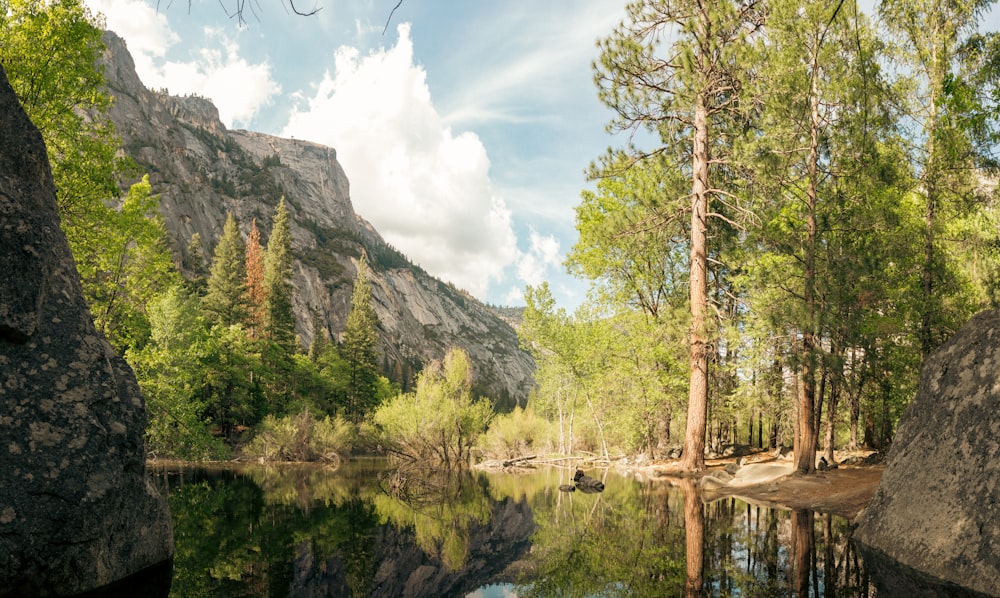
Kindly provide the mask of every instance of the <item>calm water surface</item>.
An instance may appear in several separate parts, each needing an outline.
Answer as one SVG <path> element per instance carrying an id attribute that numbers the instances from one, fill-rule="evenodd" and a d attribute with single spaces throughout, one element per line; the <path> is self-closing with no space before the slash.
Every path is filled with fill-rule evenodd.
<path id="1" fill-rule="evenodd" d="M 546 467 L 527 474 L 481 473 L 447 476 L 391 469 L 379 461 L 352 461 L 334 469 L 312 466 L 245 466 L 235 469 L 152 466 L 153 481 L 167 497 L 173 519 L 176 548 L 171 597 L 302 596 L 519 596 L 876 596 L 860 556 L 850 541 L 850 528 L 843 518 L 818 513 L 764 508 L 731 498 L 704 504 L 696 486 L 689 481 L 646 481 L 593 470 L 587 473 L 604 478 L 607 490 L 598 494 L 559 492 L 558 485 L 571 483 L 572 470 Z"/>

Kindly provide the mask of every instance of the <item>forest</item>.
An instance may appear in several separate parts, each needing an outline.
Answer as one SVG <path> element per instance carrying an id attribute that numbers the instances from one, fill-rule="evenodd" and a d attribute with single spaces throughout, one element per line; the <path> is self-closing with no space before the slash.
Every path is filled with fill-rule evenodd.
<path id="1" fill-rule="evenodd" d="M 705 457 L 733 444 L 794 448 L 797 469 L 809 472 L 820 450 L 833 462 L 833 448 L 887 448 L 899 416 L 915 393 L 922 361 L 972 315 L 1000 302 L 1000 211 L 995 195 L 1000 37 L 978 27 L 992 1 L 885 0 L 869 11 L 854 1 L 638 1 L 628 4 L 623 22 L 598 41 L 593 69 L 595 94 L 614 116 L 607 129 L 629 142 L 594 158 L 576 212 L 577 243 L 567 255 L 566 268 L 591 284 L 587 302 L 572 313 L 556 305 L 547 284 L 527 288 L 520 338 L 537 362 L 536 386 L 525 407 L 494 414 L 488 398 L 473 396 L 468 356 L 456 349 L 417 375 L 412 392 L 403 392 L 379 371 L 368 264 L 360 259 L 346 330 L 338 343 L 319 334 L 309 348 L 295 337 L 288 212 L 281 197 L 270 222 L 238 223 L 231 217 L 216 248 L 192 239 L 187 264 L 175 263 L 149 181 L 124 154 L 106 113 L 110 102 L 98 64 L 103 23 L 77 0 L 0 0 L 0 63 L 48 146 L 61 217 L 95 322 L 135 371 L 150 411 L 147 443 L 150 456 L 219 460 L 240 453 L 259 459 L 316 460 L 375 450 L 451 466 L 477 458 L 543 454 L 664 457 L 679 455 L 686 470 L 703 470 Z"/>

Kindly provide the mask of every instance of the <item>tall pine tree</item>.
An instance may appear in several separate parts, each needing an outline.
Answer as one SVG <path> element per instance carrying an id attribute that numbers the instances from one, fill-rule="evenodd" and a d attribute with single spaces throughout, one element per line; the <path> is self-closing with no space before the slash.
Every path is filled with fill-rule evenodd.
<path id="1" fill-rule="evenodd" d="M 276 210 L 264 260 L 263 284 L 264 292 L 263 320 L 265 336 L 290 355 L 296 352 L 295 319 L 293 308 L 293 289 L 291 283 L 293 259 L 289 219 L 285 201 L 283 196 Z"/>
<path id="2" fill-rule="evenodd" d="M 235 216 L 229 212 L 224 228 L 223 234 L 215 250 L 208 285 L 208 289 L 203 301 L 206 318 L 213 324 L 217 323 L 227 326 L 243 322 L 245 315 L 245 246 Z"/>
<path id="3" fill-rule="evenodd" d="M 676 203 L 679 211 L 669 217 L 687 216 L 690 220 L 688 243 L 689 267 L 689 387 L 687 423 L 682 467 L 690 472 L 704 469 L 705 432 L 707 423 L 710 351 L 719 344 L 712 336 L 710 300 L 708 290 L 710 253 L 709 238 L 718 239 L 721 227 L 736 215 L 712 221 L 710 217 L 721 217 L 734 202 L 733 194 L 725 190 L 724 164 L 732 136 L 740 131 L 732 125 L 741 119 L 742 74 L 738 56 L 749 36 L 763 24 L 764 6 L 760 0 L 730 0 L 721 2 L 638 0 L 626 6 L 627 17 L 609 37 L 598 42 L 602 54 L 594 66 L 600 100 L 616 113 L 609 130 L 643 129 L 659 137 L 661 146 L 645 153 L 633 145 L 617 154 L 610 154 L 591 174 L 596 178 L 620 174 L 622 164 L 633 164 L 662 154 L 690 175 L 690 185 Z"/>
<path id="4" fill-rule="evenodd" d="M 347 417 L 353 421 L 360 421 L 363 417 L 377 406 L 377 382 L 378 378 L 376 349 L 378 318 L 372 305 L 372 293 L 369 278 L 369 270 L 365 256 L 363 254 L 359 263 L 352 296 L 351 309 L 347 319 L 341 354 L 349 365 L 349 376 L 347 392 Z"/>

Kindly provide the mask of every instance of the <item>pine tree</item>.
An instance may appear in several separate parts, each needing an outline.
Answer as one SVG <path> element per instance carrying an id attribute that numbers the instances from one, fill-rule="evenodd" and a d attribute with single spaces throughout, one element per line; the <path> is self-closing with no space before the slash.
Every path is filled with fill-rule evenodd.
<path id="1" fill-rule="evenodd" d="M 254 218 L 246 244 L 246 257 L 245 261 L 246 277 L 246 290 L 245 299 L 247 306 L 247 321 L 251 338 L 254 338 L 263 331 L 264 307 L 266 297 L 264 283 L 264 250 L 260 243 L 260 234 Z"/>
<path id="2" fill-rule="evenodd" d="M 353 421 L 359 421 L 369 412 L 377 406 L 377 381 L 378 377 L 376 349 L 378 318 L 372 305 L 372 294 L 366 257 L 362 255 L 358 268 L 352 295 L 351 310 L 347 319 L 342 348 L 342 354 L 348 363 L 350 371 L 347 392 L 347 417 Z"/>
<path id="3" fill-rule="evenodd" d="M 293 306 L 293 290 L 291 282 L 293 260 L 290 228 L 286 204 L 283 197 L 276 209 L 264 259 L 263 287 L 264 291 L 264 308 L 263 313 L 264 335 L 290 355 L 296 352 L 295 321 Z"/>
<path id="4" fill-rule="evenodd" d="M 182 261 L 182 268 L 192 275 L 187 284 L 188 288 L 199 296 L 205 295 L 207 285 L 207 279 L 209 274 L 204 255 L 204 250 L 200 234 L 196 232 L 192 234 L 183 256 Z"/>
<path id="5" fill-rule="evenodd" d="M 594 65 L 600 100 L 616 113 L 609 130 L 642 129 L 660 136 L 661 147 L 645 153 L 633 146 L 623 152 L 609 154 L 604 164 L 591 170 L 595 178 L 618 174 L 622 164 L 633 164 L 662 154 L 691 176 L 686 204 L 670 217 L 690 217 L 688 238 L 690 331 L 689 336 L 689 392 L 687 424 L 682 467 L 690 472 L 703 470 L 709 382 L 709 352 L 719 343 L 711 336 L 709 294 L 710 238 L 717 239 L 725 223 L 741 216 L 726 217 L 710 225 L 710 217 L 721 216 L 724 192 L 727 137 L 738 134 L 744 103 L 740 94 L 744 75 L 738 57 L 751 33 L 762 26 L 764 15 L 763 1 L 718 2 L 636 0 L 626 6 L 627 17 L 608 38 L 599 41 L 600 58 Z"/>
<path id="6" fill-rule="evenodd" d="M 312 314 L 312 326 L 313 334 L 308 353 L 308 357 L 312 362 L 316 362 L 319 357 L 327 347 L 329 343 L 323 323 L 323 320 L 318 311 L 314 310 Z"/>
<path id="7" fill-rule="evenodd" d="M 227 326 L 244 321 L 245 309 L 244 300 L 246 275 L 245 268 L 245 247 L 235 217 L 229 212 L 224 228 L 223 234 L 214 252 L 211 272 L 208 282 L 208 290 L 203 302 L 207 319 L 212 323 L 219 323 Z"/>

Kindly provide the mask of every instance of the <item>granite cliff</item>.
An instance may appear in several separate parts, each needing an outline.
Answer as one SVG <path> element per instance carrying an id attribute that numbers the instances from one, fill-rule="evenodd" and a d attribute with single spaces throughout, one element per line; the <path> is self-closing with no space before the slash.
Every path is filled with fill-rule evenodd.
<path id="1" fill-rule="evenodd" d="M 268 238 L 272 213 L 282 195 L 289 208 L 295 257 L 294 278 L 297 331 L 304 344 L 318 332 L 313 329 L 312 311 L 316 311 L 331 337 L 338 338 L 344 330 L 358 260 L 364 251 L 371 265 L 374 306 L 381 322 L 379 346 L 385 372 L 398 381 L 409 378 L 431 360 L 442 358 L 449 346 L 467 350 L 474 365 L 476 391 L 495 400 L 500 407 L 509 407 L 528 398 L 534 367 L 531 357 L 519 348 L 515 331 L 504 319 L 467 293 L 428 275 L 387 244 L 370 224 L 356 214 L 351 203 L 348 179 L 338 160 L 335 149 L 313 143 L 224 127 L 212 102 L 198 97 L 178 97 L 144 88 L 123 40 L 112 32 L 106 32 L 104 66 L 110 94 L 115 98 L 111 115 L 126 152 L 149 174 L 154 193 L 160 196 L 161 214 L 171 235 L 176 261 L 191 266 L 186 249 L 193 233 L 201 235 L 207 259 L 220 237 L 227 212 L 235 214 L 245 235 L 255 217 L 264 239 Z"/>

